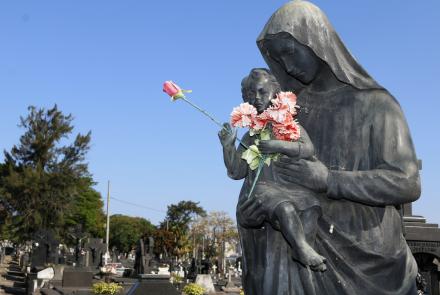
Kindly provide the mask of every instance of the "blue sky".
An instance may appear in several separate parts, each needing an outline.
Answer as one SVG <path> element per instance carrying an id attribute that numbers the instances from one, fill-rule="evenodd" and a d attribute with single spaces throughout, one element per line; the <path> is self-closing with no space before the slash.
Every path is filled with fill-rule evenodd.
<path id="1" fill-rule="evenodd" d="M 222 121 L 227 121 L 232 108 L 241 102 L 240 81 L 252 67 L 265 67 L 255 43 L 257 36 L 272 13 L 286 1 L 267 1 L 235 0 L 207 1 L 78 0 L 50 1 L 9 0 L 0 2 L 0 149 L 10 149 L 23 132 L 17 127 L 19 117 L 26 114 L 28 105 L 51 108 L 56 102 L 62 111 L 74 114 L 76 132 L 92 131 L 92 148 L 88 157 L 91 172 L 98 183 L 96 189 L 105 195 L 107 179 L 111 181 L 111 193 L 116 198 L 164 211 L 169 204 L 188 199 L 199 201 L 205 209 L 226 211 L 233 216 L 241 182 L 228 179 L 223 164 L 216 126 L 182 102 L 171 103 L 162 92 L 162 81 L 172 79 L 185 88 L 193 89 L 192 100 L 208 110 Z M 368 72 L 398 99 L 406 115 L 418 156 L 423 160 L 422 183 L 422 197 L 414 206 L 415 213 L 426 216 L 429 221 L 440 223 L 440 198 L 439 187 L 440 147 L 438 113 L 440 106 L 440 1 L 383 1 L 322 0 L 313 2 L 325 11 L 346 45 Z M 164 214 L 141 207 L 111 201 L 111 212 L 145 217 L 156 223 L 163 219 Z"/>

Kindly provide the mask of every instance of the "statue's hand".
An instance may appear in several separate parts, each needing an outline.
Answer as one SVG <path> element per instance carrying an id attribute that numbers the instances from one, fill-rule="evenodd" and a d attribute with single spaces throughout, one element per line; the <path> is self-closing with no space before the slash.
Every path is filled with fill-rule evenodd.
<path id="1" fill-rule="evenodd" d="M 237 136 L 237 131 L 234 127 L 234 130 L 229 123 L 225 123 L 223 124 L 224 128 L 221 129 L 218 134 L 220 141 L 223 146 L 227 146 L 232 145 L 234 144 Z"/>
<path id="2" fill-rule="evenodd" d="M 297 160 L 286 157 L 281 157 L 279 161 L 275 162 L 276 171 L 279 175 L 280 179 L 286 182 L 294 183 L 308 188 L 316 192 L 323 192 L 327 191 L 327 180 L 329 173 L 328 169 L 323 163 L 316 159 L 312 160 L 307 160 L 303 159 Z"/>
<path id="3" fill-rule="evenodd" d="M 238 222 L 242 227 L 249 228 L 257 228 L 261 226 L 266 217 L 264 210 L 262 205 L 264 200 L 261 199 L 259 195 L 255 195 L 241 204 L 238 208 L 238 212 L 237 217 Z"/>
<path id="4" fill-rule="evenodd" d="M 260 140 L 258 145 L 259 151 L 260 151 L 264 154 L 284 153 L 284 150 L 288 149 L 287 143 L 288 144 L 296 144 L 298 143 L 289 142 L 278 140 Z"/>

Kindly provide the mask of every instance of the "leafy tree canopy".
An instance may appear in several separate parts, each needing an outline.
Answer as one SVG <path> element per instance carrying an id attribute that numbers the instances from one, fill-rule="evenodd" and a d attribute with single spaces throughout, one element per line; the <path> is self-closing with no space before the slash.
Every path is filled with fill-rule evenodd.
<path id="1" fill-rule="evenodd" d="M 110 248 L 115 247 L 120 251 L 127 252 L 131 251 L 136 245 L 139 239 L 148 237 L 153 235 L 156 229 L 157 228 L 146 219 L 138 217 L 132 217 L 124 215 L 117 214 L 110 217 Z"/>
<path id="2" fill-rule="evenodd" d="M 5 161 L 0 176 L 1 195 L 0 200 L 3 206 L 8 212 L 13 221 L 17 236 L 22 240 L 31 238 L 33 233 L 40 229 L 50 229 L 58 233 L 63 229 L 69 211 L 73 209 L 76 201 L 82 193 L 86 193 L 92 182 L 85 157 L 90 147 L 91 133 L 77 134 L 72 143 L 66 143 L 74 128 L 72 124 L 73 119 L 72 115 L 64 115 L 56 105 L 49 109 L 39 108 L 32 106 L 28 107 L 29 114 L 25 117 L 21 117 L 19 126 L 24 129 L 24 133 L 20 138 L 18 145 L 14 145 L 11 151 L 5 151 Z"/>
<path id="3" fill-rule="evenodd" d="M 105 234 L 106 218 L 103 209 L 104 204 L 100 195 L 97 191 L 90 187 L 86 187 L 81 190 L 77 197 L 73 201 L 72 206 L 66 219 L 66 232 L 78 226 L 81 228 L 82 232 L 87 233 L 92 237 L 104 238 Z"/>
<path id="4" fill-rule="evenodd" d="M 188 232 L 191 221 L 199 216 L 206 216 L 206 212 L 197 202 L 189 201 L 181 201 L 177 204 L 173 204 L 168 206 L 167 214 L 165 219 L 160 226 L 160 230 L 156 233 L 160 236 L 157 236 L 156 249 L 163 251 L 169 255 L 180 257 L 184 254 L 190 252 L 190 244 Z"/>

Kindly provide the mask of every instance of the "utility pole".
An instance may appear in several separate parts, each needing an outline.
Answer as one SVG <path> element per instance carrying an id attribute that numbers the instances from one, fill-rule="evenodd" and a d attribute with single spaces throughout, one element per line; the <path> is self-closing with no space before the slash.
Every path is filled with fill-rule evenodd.
<path id="1" fill-rule="evenodd" d="M 107 214 L 106 233 L 106 251 L 105 256 L 106 254 L 105 261 L 106 262 L 108 261 L 106 260 L 110 257 L 109 250 L 109 237 L 110 227 L 109 229 L 110 223 L 109 207 L 110 197 L 110 181 L 108 181 L 107 200 Z"/>

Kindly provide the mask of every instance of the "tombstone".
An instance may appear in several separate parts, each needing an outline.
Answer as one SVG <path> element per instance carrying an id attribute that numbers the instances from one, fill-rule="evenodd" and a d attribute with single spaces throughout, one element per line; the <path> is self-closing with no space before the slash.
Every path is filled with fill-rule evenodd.
<path id="1" fill-rule="evenodd" d="M 211 268 L 211 264 L 209 260 L 207 259 L 203 259 L 200 264 L 201 266 L 200 273 L 203 274 L 209 274 Z"/>
<path id="2" fill-rule="evenodd" d="M 144 244 L 144 239 L 140 239 L 136 248 L 135 262 L 134 267 L 134 274 L 136 275 L 145 274 L 149 274 L 156 269 L 156 264 L 153 258 L 154 256 L 153 252 L 154 248 L 154 239 L 150 236 Z"/>
<path id="3" fill-rule="evenodd" d="M 176 290 L 176 289 L 169 280 L 170 276 L 150 275 L 140 275 L 140 280 L 128 291 L 127 295 L 180 295 L 181 293 Z"/>
<path id="4" fill-rule="evenodd" d="M 114 263 L 119 262 L 118 255 L 119 257 L 119 252 L 116 247 L 112 247 L 111 256 L 111 261 Z"/>
<path id="5" fill-rule="evenodd" d="M 28 251 L 24 252 L 20 257 L 20 261 L 19 264 L 21 268 L 22 271 L 24 271 L 29 264 L 30 260 L 30 253 Z"/>
<path id="6" fill-rule="evenodd" d="M 54 272 L 54 276 L 52 280 L 58 281 L 62 281 L 64 271 L 65 267 L 66 266 L 61 264 L 59 265 L 54 265 L 53 268 Z"/>
<path id="7" fill-rule="evenodd" d="M 134 267 L 134 271 L 135 275 L 144 274 L 145 272 L 146 266 L 144 258 L 145 256 L 145 250 L 144 246 L 143 239 L 140 239 L 136 247 L 135 263 Z"/>
<path id="8" fill-rule="evenodd" d="M 63 273 L 62 286 L 64 288 L 91 288 L 94 273 L 91 271 L 87 271 L 87 270 L 72 268 L 74 269 L 65 269 Z"/>
<path id="9" fill-rule="evenodd" d="M 216 293 L 212 279 L 210 275 L 204 274 L 198 274 L 196 278 L 195 283 L 203 287 L 208 294 L 215 293 Z"/>
<path id="10" fill-rule="evenodd" d="M 235 285 L 232 279 L 233 272 L 234 274 L 235 272 L 235 268 L 231 266 L 229 269 L 228 274 L 228 282 L 225 287 L 222 288 L 222 290 L 226 293 L 232 293 L 236 294 L 240 292 L 240 288 Z"/>
<path id="11" fill-rule="evenodd" d="M 81 247 L 77 247 L 75 250 L 75 266 L 80 267 L 86 267 L 86 260 L 87 252 Z"/>
<path id="12" fill-rule="evenodd" d="M 33 237 L 34 243 L 32 251 L 31 262 L 32 267 L 38 268 L 43 267 L 48 263 L 52 263 L 53 264 L 58 263 L 58 257 L 59 255 L 58 250 L 59 242 L 54 236 L 53 232 L 50 230 L 41 229 L 35 233 Z"/>
<path id="13" fill-rule="evenodd" d="M 85 267 L 86 265 L 86 261 L 85 256 L 86 252 L 83 248 L 83 241 L 87 238 L 87 234 L 83 232 L 82 225 L 76 225 L 75 227 L 69 228 L 69 230 L 68 234 L 75 242 L 74 258 L 70 257 L 66 260 L 69 260 L 77 266 L 80 267 Z"/>
<path id="14" fill-rule="evenodd" d="M 32 268 L 42 268 L 47 263 L 48 255 L 48 248 L 46 244 L 41 244 L 37 242 L 38 243 L 35 243 L 33 248 L 30 261 Z"/>
<path id="15" fill-rule="evenodd" d="M 165 264 L 166 265 L 159 266 L 158 269 L 158 273 L 156 274 L 161 275 L 166 275 L 170 276 L 171 272 L 170 274 L 170 266 Z"/>
<path id="16" fill-rule="evenodd" d="M 197 274 L 197 268 L 195 258 L 192 258 L 190 266 L 187 269 L 187 279 L 194 280 L 196 278 Z"/>
<path id="17" fill-rule="evenodd" d="M 106 244 L 103 243 L 103 239 L 97 238 L 88 238 L 86 244 L 85 242 L 84 248 L 86 252 L 86 267 L 91 267 L 95 269 L 97 269 L 104 264 L 102 258 L 106 251 Z"/>
<path id="18" fill-rule="evenodd" d="M 185 272 L 183 266 L 179 264 L 176 271 L 176 274 L 180 277 L 184 278 L 185 276 Z"/>
<path id="19" fill-rule="evenodd" d="M 4 262 L 5 252 L 5 248 L 2 244 L 0 247 L 0 264 L 3 264 Z"/>
<path id="20" fill-rule="evenodd" d="M 426 288 L 427 294 L 434 295 L 440 295 L 439 285 L 440 279 L 440 274 L 439 270 L 440 264 L 440 227 L 436 224 L 428 223 L 424 217 L 418 216 L 412 214 L 412 204 L 405 204 L 402 211 L 403 215 L 405 237 L 410 248 L 415 258 L 421 275 L 426 283 Z"/>

